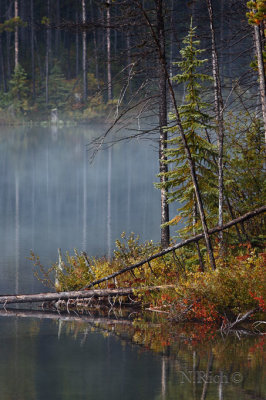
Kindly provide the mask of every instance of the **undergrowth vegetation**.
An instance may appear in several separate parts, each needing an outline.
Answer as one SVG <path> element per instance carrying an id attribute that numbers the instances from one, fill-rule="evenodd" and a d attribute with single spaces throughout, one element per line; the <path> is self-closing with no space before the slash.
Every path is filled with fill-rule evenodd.
<path id="1" fill-rule="evenodd" d="M 193 252 L 193 245 L 187 248 L 178 249 L 175 254 L 171 252 L 140 267 L 122 274 L 94 287 L 99 288 L 131 287 L 135 288 L 135 297 L 141 301 L 143 308 L 147 308 L 151 311 L 162 313 L 172 320 L 177 321 L 197 320 L 209 323 L 221 322 L 222 319 L 233 318 L 237 315 L 253 308 L 258 312 L 265 312 L 265 254 L 258 248 L 252 247 L 249 242 L 235 246 L 231 246 L 227 254 L 226 260 L 217 259 L 217 269 L 213 272 L 205 259 L 205 272 L 201 271 Z M 41 264 L 38 256 L 32 253 L 31 258 L 35 266 L 35 274 L 46 286 L 55 287 L 57 291 L 79 290 L 95 281 L 149 257 L 159 251 L 159 246 L 150 242 L 140 243 L 139 238 L 132 233 L 128 238 L 123 232 L 120 240 L 116 240 L 116 249 L 111 260 L 104 258 L 90 258 L 84 253 L 75 250 L 73 255 L 66 253 L 65 260 L 54 264 L 49 269 L 45 269 Z M 165 286 L 172 285 L 159 291 L 150 291 L 144 289 L 153 286 Z"/>

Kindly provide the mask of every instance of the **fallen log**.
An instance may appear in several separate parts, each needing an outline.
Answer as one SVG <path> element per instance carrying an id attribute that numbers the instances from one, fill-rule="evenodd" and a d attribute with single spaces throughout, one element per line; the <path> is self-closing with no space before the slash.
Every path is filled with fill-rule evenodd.
<path id="1" fill-rule="evenodd" d="M 4 304 L 4 308 L 8 304 L 32 303 L 43 302 L 57 301 L 61 300 L 80 299 L 85 299 L 107 297 L 114 297 L 134 295 L 134 291 L 157 291 L 169 288 L 170 287 L 174 287 L 174 285 L 164 285 L 162 286 L 141 287 L 135 288 L 127 288 L 105 289 L 82 290 L 80 291 L 54 292 L 31 294 L 9 295 L 0 296 L 0 304 Z"/>
<path id="2" fill-rule="evenodd" d="M 203 238 L 204 238 L 204 234 L 199 234 L 167 248 L 137 263 L 130 266 L 124 268 L 116 272 L 105 277 L 92 282 L 88 285 L 87 285 L 82 289 L 87 289 L 116 277 L 126 272 L 131 271 L 142 266 L 143 265 L 155 259 L 163 256 L 167 254 L 185 246 L 191 243 L 196 242 Z M 221 227 L 214 227 L 207 232 L 211 235 L 219 232 L 229 228 L 241 222 L 245 221 L 263 213 L 266 211 L 266 206 L 262 206 L 262 207 L 247 213 L 242 216 L 235 219 L 225 224 Z"/>

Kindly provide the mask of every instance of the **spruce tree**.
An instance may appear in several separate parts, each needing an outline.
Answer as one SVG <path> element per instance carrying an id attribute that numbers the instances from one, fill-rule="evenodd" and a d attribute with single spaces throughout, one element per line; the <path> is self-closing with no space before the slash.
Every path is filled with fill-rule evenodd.
<path id="1" fill-rule="evenodd" d="M 205 209 L 209 218 L 215 205 L 217 206 L 217 185 L 215 184 L 216 176 L 214 157 L 216 153 L 215 147 L 205 138 L 207 130 L 211 128 L 211 119 L 206 110 L 209 105 L 201 99 L 204 82 L 212 80 L 210 76 L 201 72 L 200 69 L 208 60 L 199 58 L 205 50 L 199 48 L 201 42 L 196 39 L 196 28 L 191 24 L 188 35 L 183 40 L 184 47 L 180 51 L 181 57 L 181 61 L 175 63 L 180 69 L 180 73 L 174 76 L 173 80 L 184 84 L 186 94 L 184 104 L 178 108 L 182 124 L 193 159 Z M 192 233 L 196 233 L 201 226 L 200 221 L 197 221 L 197 209 L 193 183 L 191 178 L 190 171 L 182 141 L 176 126 L 168 129 L 173 136 L 168 142 L 169 147 L 165 152 L 168 159 L 167 163 L 173 167 L 166 173 L 167 179 L 166 185 L 168 189 L 168 201 L 171 202 L 178 200 L 180 203 L 179 214 L 187 220 L 186 228 L 179 231 L 179 234 L 183 236 Z M 174 218 L 169 224 L 174 224 L 180 218 Z M 175 116 L 170 114 L 170 119 L 175 120 Z M 162 186 L 159 183 L 157 187 Z"/>
<path id="2" fill-rule="evenodd" d="M 16 112 L 24 112 L 28 110 L 28 104 L 29 92 L 27 76 L 26 72 L 20 64 L 18 64 L 14 71 L 14 72 L 11 79 L 9 83 L 10 89 L 9 93 L 10 97 L 10 99 L 14 105 Z"/>

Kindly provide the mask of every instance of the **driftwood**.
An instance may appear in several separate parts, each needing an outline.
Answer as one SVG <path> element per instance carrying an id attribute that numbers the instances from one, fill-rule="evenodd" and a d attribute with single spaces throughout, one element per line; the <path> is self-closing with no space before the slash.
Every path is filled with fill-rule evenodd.
<path id="1" fill-rule="evenodd" d="M 227 333 L 231 330 L 232 330 L 238 325 L 248 320 L 251 315 L 260 310 L 259 309 L 258 307 L 250 310 L 243 314 L 239 314 L 236 319 L 236 320 L 232 322 L 228 321 L 222 323 L 221 330 L 223 333 Z"/>
<path id="2" fill-rule="evenodd" d="M 204 234 L 199 234 L 194 236 L 166 249 L 151 256 L 146 259 L 139 262 L 130 266 L 124 268 L 116 272 L 98 280 L 92 282 L 88 285 L 83 288 L 84 289 L 90 288 L 96 285 L 109 280 L 118 276 L 126 272 L 131 271 L 142 266 L 143 265 L 155 259 L 163 256 L 167 254 L 185 246 L 191 243 L 197 242 L 201 239 L 204 238 Z M 208 233 L 211 235 L 220 232 L 233 226 L 241 222 L 245 221 L 263 213 L 266 211 L 266 206 L 263 206 L 255 210 L 247 213 L 242 216 L 235 219 L 225 224 L 221 227 L 217 227 L 210 229 Z"/>
<path id="3" fill-rule="evenodd" d="M 65 300 L 76 299 L 85 299 L 106 297 L 110 297 L 129 296 L 134 294 L 134 291 L 159 291 L 170 287 L 174 287 L 174 285 L 165 285 L 161 286 L 144 287 L 132 288 L 127 288 L 105 289 L 84 290 L 78 291 L 74 291 L 46 293 L 30 294 L 10 295 L 0 296 L 0 304 L 4 304 L 4 308 L 8 304 L 30 303 L 45 302 Z"/>

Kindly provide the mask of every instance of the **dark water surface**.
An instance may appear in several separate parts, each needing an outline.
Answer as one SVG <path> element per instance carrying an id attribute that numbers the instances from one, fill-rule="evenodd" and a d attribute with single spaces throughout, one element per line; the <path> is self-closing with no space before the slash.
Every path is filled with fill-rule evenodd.
<path id="1" fill-rule="evenodd" d="M 215 337 L 205 341 L 201 326 L 192 327 L 193 341 L 185 328 L 179 326 L 163 332 L 158 321 L 146 327 L 131 321 L 118 322 L 112 314 L 112 321 L 82 320 L 62 315 L 33 315 L 0 311 L 0 400 L 74 400 L 78 399 L 191 400 L 262 400 L 265 395 L 262 348 L 264 337 Z M 159 240 L 159 192 L 153 186 L 157 170 L 157 145 L 140 141 L 120 144 L 108 151 L 99 153 L 92 165 L 88 163 L 86 145 L 99 128 L 75 128 L 62 129 L 30 128 L 1 129 L 0 136 L 0 294 L 23 292 L 35 292 L 43 289 L 33 276 L 31 262 L 27 259 L 31 248 L 39 255 L 43 264 L 48 265 L 57 259 L 57 248 L 61 247 L 63 252 L 75 248 L 87 251 L 89 255 L 111 254 L 114 242 L 122 231 L 139 233 L 142 239 Z M 168 346 L 168 341 L 174 334 L 175 340 Z"/>

